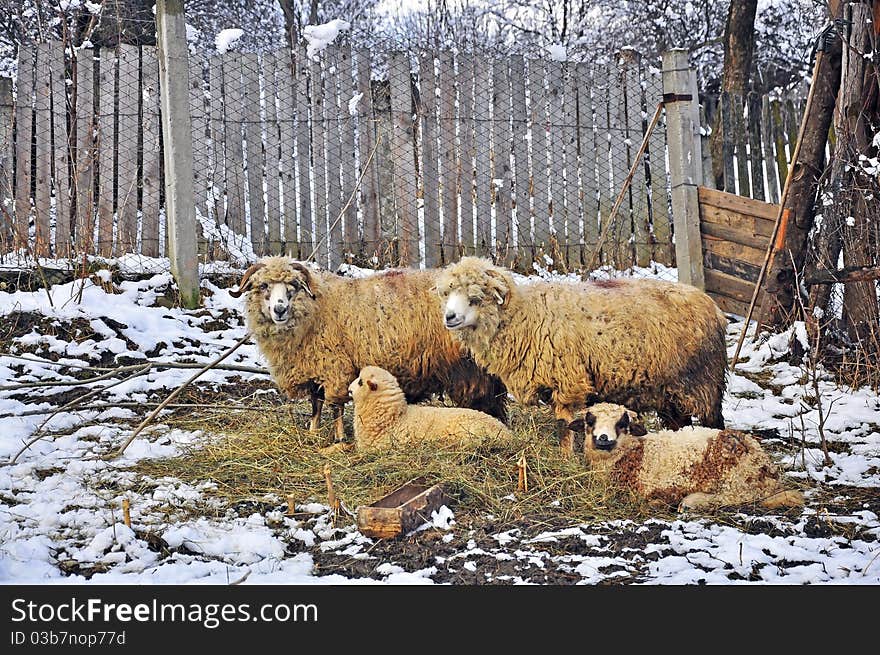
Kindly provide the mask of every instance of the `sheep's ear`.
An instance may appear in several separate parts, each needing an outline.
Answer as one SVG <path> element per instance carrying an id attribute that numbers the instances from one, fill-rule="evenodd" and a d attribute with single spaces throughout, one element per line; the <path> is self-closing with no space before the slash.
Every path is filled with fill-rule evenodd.
<path id="1" fill-rule="evenodd" d="M 585 432 L 585 424 L 584 419 L 579 418 L 574 420 L 568 424 L 568 429 L 574 432 Z"/>
<path id="2" fill-rule="evenodd" d="M 313 299 L 315 299 L 315 293 L 311 290 L 314 283 L 311 273 L 306 267 L 296 262 L 291 262 L 290 267 L 295 270 L 299 271 L 303 277 L 301 284 L 304 291 Z"/>
<path id="3" fill-rule="evenodd" d="M 496 269 L 490 268 L 485 271 L 488 278 L 490 278 L 490 288 L 496 301 L 499 306 L 504 306 L 509 298 L 510 291 L 508 282 L 503 273 Z"/>
<path id="4" fill-rule="evenodd" d="M 377 383 L 371 379 L 369 379 L 368 381 L 367 379 L 367 384 L 372 391 L 376 391 L 378 387 Z"/>
<path id="5" fill-rule="evenodd" d="M 642 437 L 647 435 L 647 431 L 645 427 L 640 423 L 635 422 L 631 422 L 629 426 L 629 433 L 634 436 Z"/>
<path id="6" fill-rule="evenodd" d="M 251 288 L 252 284 L 251 277 L 257 271 L 265 267 L 265 264 L 261 263 L 255 263 L 248 268 L 243 275 L 240 281 L 238 290 L 234 290 L 228 291 L 231 297 L 238 298 Z"/>

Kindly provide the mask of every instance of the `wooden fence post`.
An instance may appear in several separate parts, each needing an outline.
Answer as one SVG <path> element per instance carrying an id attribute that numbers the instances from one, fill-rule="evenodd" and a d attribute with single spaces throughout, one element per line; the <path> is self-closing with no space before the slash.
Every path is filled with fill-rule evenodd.
<path id="1" fill-rule="evenodd" d="M 164 147 L 165 208 L 168 231 L 168 240 L 172 274 L 177 282 L 183 307 L 192 308 L 199 306 L 199 292 L 195 213 L 193 197 L 193 159 L 191 125 L 189 106 L 189 72 L 183 0 L 157 0 L 156 9 L 162 130 Z"/>
<path id="2" fill-rule="evenodd" d="M 672 204 L 675 235 L 675 247 L 679 281 L 704 289 L 704 280 L 698 194 L 698 187 L 702 181 L 702 160 L 699 130 L 699 112 L 694 71 L 688 65 L 687 51 L 683 49 L 674 49 L 663 54 L 663 88 L 667 122 L 667 139 L 669 152 Z"/>

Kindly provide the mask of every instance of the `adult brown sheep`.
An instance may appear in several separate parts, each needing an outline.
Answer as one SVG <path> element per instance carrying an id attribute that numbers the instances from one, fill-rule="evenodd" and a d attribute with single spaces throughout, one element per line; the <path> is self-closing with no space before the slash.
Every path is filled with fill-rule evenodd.
<path id="1" fill-rule="evenodd" d="M 484 411 L 505 421 L 506 390 L 498 378 L 488 375 L 445 330 L 433 290 L 438 271 L 396 270 L 361 279 L 345 278 L 324 272 L 316 273 L 288 257 L 267 257 L 248 269 L 231 295 L 237 297 L 248 291 L 246 306 L 247 324 L 277 384 L 290 397 L 308 395 L 312 401 L 312 430 L 318 427 L 323 397 L 333 408 L 337 439 L 343 439 L 342 407 L 349 398 L 348 387 L 363 367 L 373 365 L 387 369 L 397 378 L 409 402 L 416 402 L 436 393 L 445 393 L 457 405 Z"/>
<path id="2" fill-rule="evenodd" d="M 466 257 L 442 270 L 437 283 L 446 328 L 472 353 L 476 362 L 500 378 L 517 401 L 528 404 L 551 402 L 558 420 L 561 447 L 570 453 L 574 443 L 568 426 L 577 411 L 587 403 L 606 401 L 625 405 L 639 411 L 656 410 L 664 423 L 671 428 L 682 427 L 696 415 L 704 426 L 723 428 L 721 404 L 726 382 L 725 317 L 708 295 L 689 285 L 641 279 L 616 279 L 578 284 L 543 282 L 517 285 L 509 272 L 482 258 Z"/>

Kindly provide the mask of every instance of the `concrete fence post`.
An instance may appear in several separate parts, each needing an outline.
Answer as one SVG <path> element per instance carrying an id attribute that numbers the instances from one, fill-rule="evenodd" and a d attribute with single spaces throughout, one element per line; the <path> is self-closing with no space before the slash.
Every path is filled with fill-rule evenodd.
<path id="1" fill-rule="evenodd" d="M 177 282 L 183 307 L 192 308 L 199 306 L 199 292 L 196 221 L 194 199 L 192 135 L 189 102 L 188 51 L 183 0 L 156 0 L 156 17 L 160 86 L 160 99 L 164 156 L 165 202 L 169 252 L 172 274 Z"/>
<path id="2" fill-rule="evenodd" d="M 687 51 L 683 49 L 674 49 L 663 54 L 663 88 L 667 125 L 667 138 L 670 167 L 672 206 L 676 257 L 680 281 L 704 290 L 705 284 L 704 278 L 698 195 L 698 187 L 702 182 L 702 161 L 698 99 L 695 71 L 689 67 Z"/>

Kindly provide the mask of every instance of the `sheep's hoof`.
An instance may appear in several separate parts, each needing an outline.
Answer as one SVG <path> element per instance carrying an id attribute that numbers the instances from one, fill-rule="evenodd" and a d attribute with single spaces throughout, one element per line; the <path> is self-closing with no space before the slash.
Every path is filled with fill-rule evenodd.
<path id="1" fill-rule="evenodd" d="M 319 453 L 326 456 L 332 455 L 337 453 L 342 452 L 353 450 L 354 445 L 349 443 L 337 442 L 330 446 L 319 449 Z"/>
<path id="2" fill-rule="evenodd" d="M 685 497 L 680 503 L 678 507 L 678 512 L 697 510 L 708 508 L 714 504 L 714 495 L 699 492 L 695 492 Z"/>
<path id="3" fill-rule="evenodd" d="M 763 499 L 761 505 L 769 509 L 773 509 L 787 507 L 800 507 L 804 505 L 804 498 L 802 492 L 791 490 L 783 490 Z"/>

